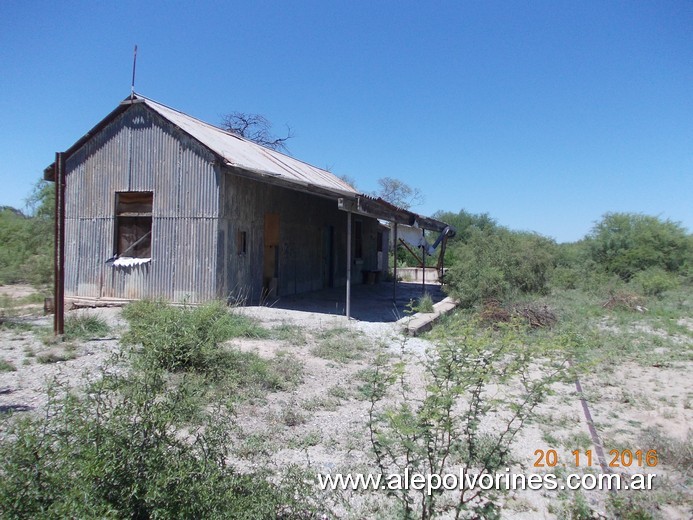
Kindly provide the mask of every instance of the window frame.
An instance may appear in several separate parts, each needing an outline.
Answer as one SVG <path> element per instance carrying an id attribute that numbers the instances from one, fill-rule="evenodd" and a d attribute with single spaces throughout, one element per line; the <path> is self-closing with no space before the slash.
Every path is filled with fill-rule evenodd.
<path id="1" fill-rule="evenodd" d="M 120 258 L 151 259 L 152 253 L 153 209 L 154 191 L 115 191 L 115 207 L 114 218 L 115 222 L 114 233 L 114 245 L 115 257 Z M 126 235 L 135 235 L 129 239 Z"/>

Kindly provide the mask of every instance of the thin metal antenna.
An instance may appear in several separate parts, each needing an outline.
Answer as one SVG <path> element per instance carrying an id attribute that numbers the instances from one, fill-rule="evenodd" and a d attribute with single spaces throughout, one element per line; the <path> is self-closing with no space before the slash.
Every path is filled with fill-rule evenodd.
<path id="1" fill-rule="evenodd" d="M 135 76 L 136 68 L 137 50 L 137 46 L 136 44 L 134 48 L 133 67 L 132 75 L 131 92 L 131 97 L 130 95 L 131 102 L 134 98 L 135 90 Z"/>

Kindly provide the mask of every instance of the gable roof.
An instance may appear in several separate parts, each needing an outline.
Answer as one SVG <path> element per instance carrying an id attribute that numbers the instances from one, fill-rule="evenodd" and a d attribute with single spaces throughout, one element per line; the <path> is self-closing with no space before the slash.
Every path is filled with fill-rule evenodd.
<path id="1" fill-rule="evenodd" d="M 74 153 L 118 116 L 135 104 L 143 104 L 196 140 L 213 153 L 227 166 L 240 173 L 246 173 L 249 177 L 337 199 L 342 209 L 382 219 L 409 225 L 419 225 L 424 228 L 439 231 L 450 227 L 438 220 L 422 216 L 405 209 L 397 207 L 381 199 L 361 194 L 348 184 L 330 172 L 316 167 L 277 151 L 259 145 L 249 140 L 137 94 L 123 101 L 109 114 L 74 144 L 64 152 L 65 160 Z M 44 179 L 54 182 L 54 172 L 55 162 L 44 170 Z"/>
<path id="2" fill-rule="evenodd" d="M 271 149 L 266 148 L 249 140 L 188 115 L 140 95 L 134 95 L 132 99 L 128 97 L 112 112 L 65 152 L 66 158 L 81 147 L 84 143 L 121 113 L 134 104 L 143 104 L 196 140 L 216 155 L 228 166 L 302 185 L 309 185 L 332 191 L 338 196 L 358 194 L 353 188 L 332 173 Z M 45 170 L 47 179 L 52 180 L 52 165 Z"/>

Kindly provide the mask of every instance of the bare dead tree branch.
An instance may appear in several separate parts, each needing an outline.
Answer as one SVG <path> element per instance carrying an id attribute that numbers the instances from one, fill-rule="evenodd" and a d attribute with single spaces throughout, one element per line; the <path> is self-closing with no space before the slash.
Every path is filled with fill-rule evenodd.
<path id="1" fill-rule="evenodd" d="M 292 129 L 287 124 L 287 134 L 283 137 L 277 137 L 271 133 L 272 125 L 263 115 L 240 112 L 233 112 L 222 117 L 221 127 L 226 130 L 239 136 L 254 142 L 262 146 L 275 150 L 290 153 L 285 143 L 294 136 Z"/>

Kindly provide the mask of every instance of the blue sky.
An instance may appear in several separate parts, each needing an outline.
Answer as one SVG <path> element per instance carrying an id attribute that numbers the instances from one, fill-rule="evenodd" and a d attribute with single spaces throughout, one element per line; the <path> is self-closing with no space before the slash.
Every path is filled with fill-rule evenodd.
<path id="1" fill-rule="evenodd" d="M 216 125 L 224 114 L 237 110 L 264 114 L 280 134 L 288 123 L 297 135 L 288 144 L 293 156 L 355 179 L 360 191 L 376 190 L 378 177 L 392 176 L 422 190 L 426 202 L 413 210 L 429 215 L 437 210 L 486 212 L 508 227 L 538 232 L 561 241 L 577 241 L 607 211 L 633 211 L 669 218 L 693 228 L 693 1 L 634 1 L 428 2 L 414 1 L 176 2 L 48 2 L 3 0 L 0 5 L 0 205 L 20 206 L 56 152 L 68 148 L 129 94 L 134 44 L 138 44 L 137 92 Z"/>

